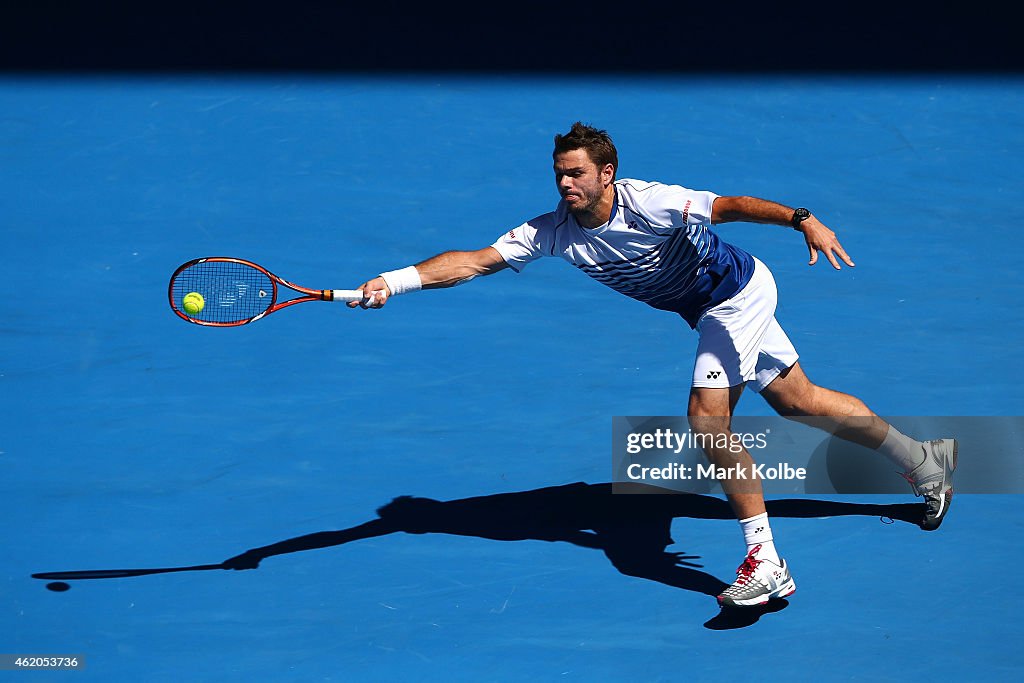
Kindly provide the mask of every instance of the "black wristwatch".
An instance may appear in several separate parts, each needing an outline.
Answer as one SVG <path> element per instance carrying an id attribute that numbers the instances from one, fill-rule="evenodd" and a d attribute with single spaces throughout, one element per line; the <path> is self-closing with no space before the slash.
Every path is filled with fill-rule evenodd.
<path id="1" fill-rule="evenodd" d="M 789 224 L 795 229 L 799 229 L 801 223 L 812 215 L 809 210 L 801 207 L 795 210 Z"/>

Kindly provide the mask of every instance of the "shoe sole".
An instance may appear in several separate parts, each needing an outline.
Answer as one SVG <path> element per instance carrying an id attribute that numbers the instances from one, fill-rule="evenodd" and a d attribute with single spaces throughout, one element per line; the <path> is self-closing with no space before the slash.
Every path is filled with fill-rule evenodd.
<path id="1" fill-rule="evenodd" d="M 718 597 L 718 602 L 721 607 L 742 607 L 757 606 L 766 604 L 772 599 L 782 598 L 787 597 L 795 593 L 796 588 L 794 579 L 790 578 L 788 581 L 766 596 L 743 600 L 731 600 L 727 602 Z"/>

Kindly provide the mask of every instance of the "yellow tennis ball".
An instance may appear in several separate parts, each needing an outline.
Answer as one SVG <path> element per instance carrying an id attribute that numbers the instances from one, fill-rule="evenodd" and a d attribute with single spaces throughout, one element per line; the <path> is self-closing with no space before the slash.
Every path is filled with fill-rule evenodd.
<path id="1" fill-rule="evenodd" d="M 205 305 L 204 297 L 197 292 L 190 292 L 184 296 L 182 304 L 185 312 L 190 315 L 195 315 L 202 311 Z"/>

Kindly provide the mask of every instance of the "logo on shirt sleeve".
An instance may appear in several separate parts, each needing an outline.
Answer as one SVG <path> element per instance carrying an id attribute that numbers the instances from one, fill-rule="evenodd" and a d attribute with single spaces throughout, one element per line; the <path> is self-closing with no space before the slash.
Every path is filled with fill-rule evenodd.
<path id="1" fill-rule="evenodd" d="M 682 215 L 682 220 L 684 224 L 688 224 L 689 211 L 692 204 L 692 200 L 687 200 L 684 207 Z"/>
<path id="2" fill-rule="evenodd" d="M 511 239 L 515 239 L 516 237 L 515 232 L 514 230 L 510 230 L 508 234 L 508 237 Z"/>

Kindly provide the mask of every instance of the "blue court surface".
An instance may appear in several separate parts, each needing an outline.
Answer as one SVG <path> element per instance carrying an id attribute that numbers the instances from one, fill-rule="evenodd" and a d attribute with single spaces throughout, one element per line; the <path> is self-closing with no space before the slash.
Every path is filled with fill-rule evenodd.
<path id="1" fill-rule="evenodd" d="M 679 318 L 627 299 L 553 258 L 453 289 L 409 294 L 374 312 L 310 302 L 233 330 L 201 328 L 179 320 L 167 305 L 167 280 L 176 266 L 194 257 L 224 255 L 248 258 L 301 285 L 342 289 L 445 250 L 479 248 L 556 204 L 550 157 L 552 138 L 579 119 L 609 130 L 620 151 L 620 175 L 808 206 L 840 235 L 857 268 L 809 267 L 801 236 L 786 229 L 746 224 L 720 225 L 719 233 L 770 265 L 780 288 L 779 317 L 812 381 L 860 396 L 880 415 L 1013 416 L 1024 409 L 1021 365 L 1024 94 L 1021 79 L 949 76 L 684 78 L 254 77 L 5 77 L 0 83 L 0 196 L 5 284 L 0 306 L 0 533 L 6 549 L 0 572 L 0 653 L 85 656 L 81 672 L 1 672 L 1 680 L 179 681 L 864 680 L 1019 680 L 1024 668 L 1017 570 L 1023 561 L 1020 495 L 961 494 L 941 530 L 928 534 L 900 517 L 920 502 L 911 495 L 772 499 L 774 537 L 798 584 L 795 596 L 738 616 L 720 614 L 714 599 L 743 557 L 742 536 L 722 497 L 610 495 L 612 416 L 684 414 L 696 336 Z M 54 592 L 35 573 L 119 569 L 178 570 L 68 582 L 70 590 Z M 224 560 L 276 543 L 275 553 L 250 570 L 221 569 Z M 748 391 L 737 413 L 768 416 L 768 405 Z"/>

